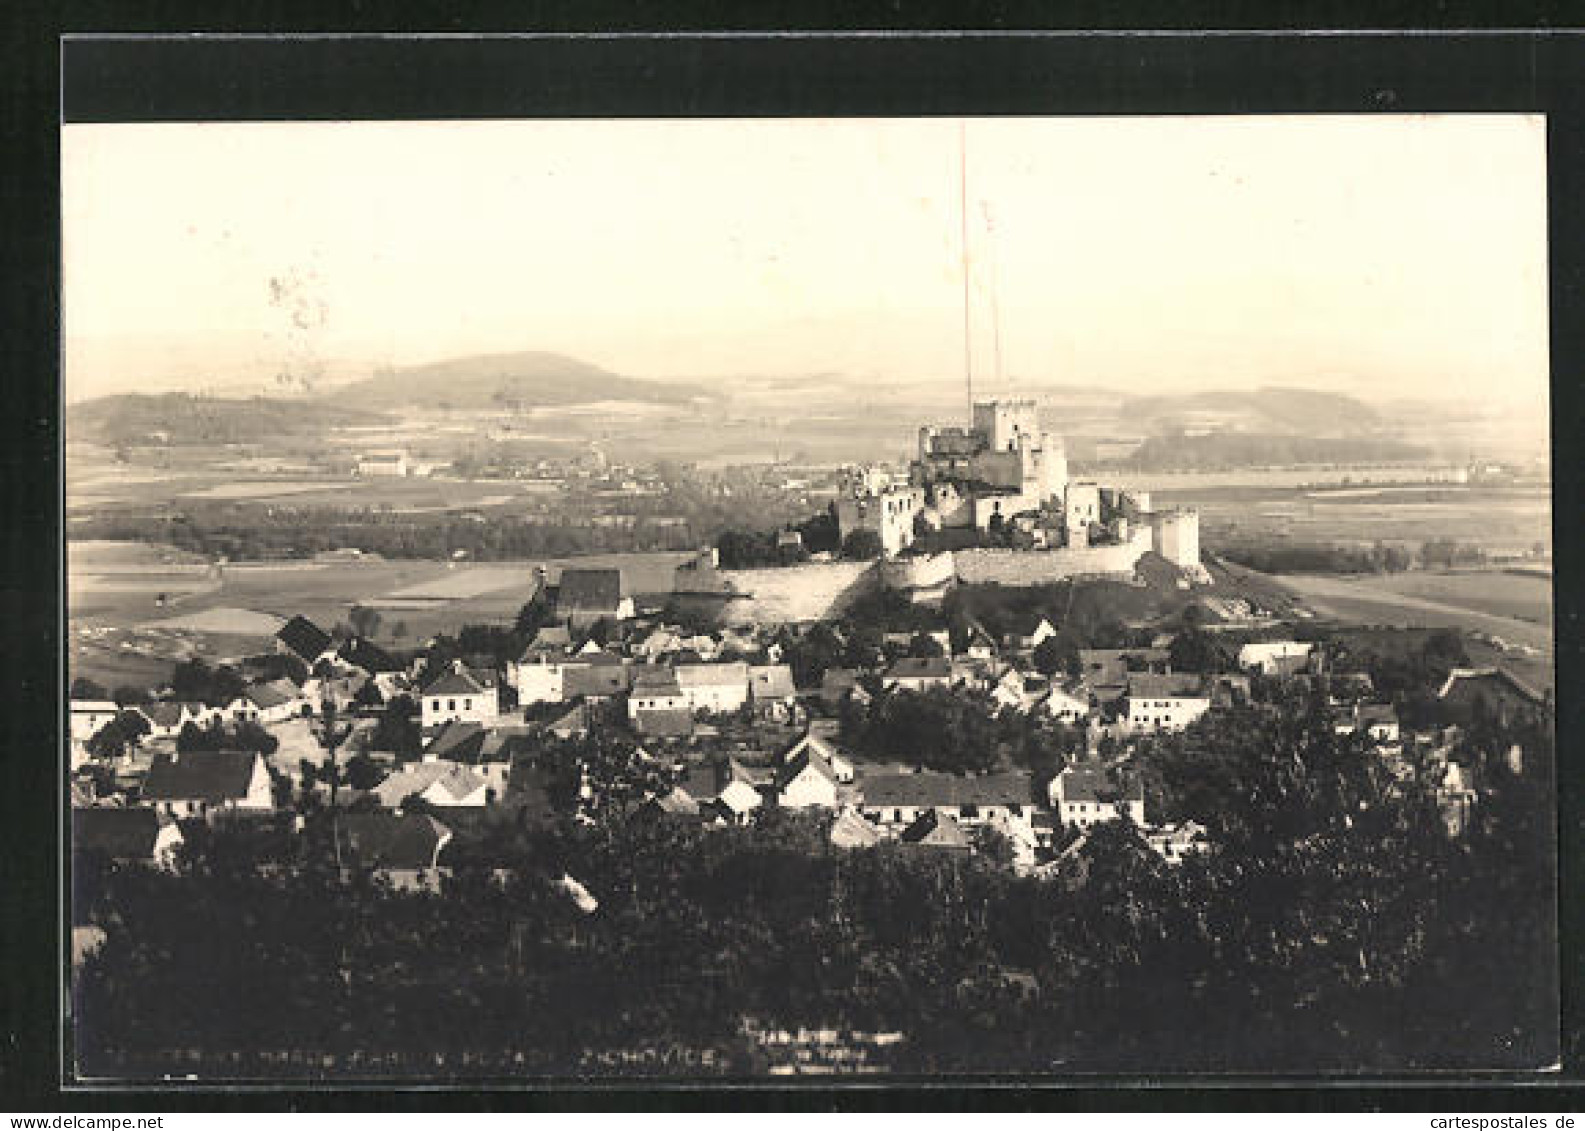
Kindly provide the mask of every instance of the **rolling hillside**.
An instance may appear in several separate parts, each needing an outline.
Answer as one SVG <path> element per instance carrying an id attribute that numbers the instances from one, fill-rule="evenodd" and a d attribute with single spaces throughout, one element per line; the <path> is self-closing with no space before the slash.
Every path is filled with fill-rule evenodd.
<path id="1" fill-rule="evenodd" d="M 382 422 L 379 412 L 341 407 L 320 401 L 265 397 L 231 398 L 200 396 L 187 393 L 117 394 L 88 400 L 68 407 L 66 416 L 68 439 L 114 445 L 136 445 L 158 440 L 171 445 L 243 443 L 267 438 L 310 435 L 338 424 Z"/>
<path id="2" fill-rule="evenodd" d="M 1291 387 L 1266 387 L 1248 391 L 1218 390 L 1127 398 L 1122 415 L 1151 431 L 1164 432 L 1206 424 L 1255 433 L 1343 437 L 1369 435 L 1383 424 L 1377 412 L 1363 401 L 1345 394 Z"/>
<path id="3" fill-rule="evenodd" d="M 713 393 L 703 386 L 624 377 L 577 359 L 549 352 L 517 352 L 461 357 L 418 366 L 390 368 L 326 392 L 322 398 L 330 403 L 366 405 L 376 410 L 415 407 L 478 411 L 508 408 L 515 410 L 616 401 L 678 405 Z"/>

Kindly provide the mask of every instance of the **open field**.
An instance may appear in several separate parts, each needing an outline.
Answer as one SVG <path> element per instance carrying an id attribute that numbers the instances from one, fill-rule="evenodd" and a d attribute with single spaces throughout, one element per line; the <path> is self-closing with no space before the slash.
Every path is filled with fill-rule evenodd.
<path id="1" fill-rule="evenodd" d="M 1202 544 L 1209 548 L 1238 545 L 1335 544 L 1350 545 L 1399 544 L 1449 540 L 1480 546 L 1492 552 L 1527 552 L 1537 545 L 1551 550 L 1551 500 L 1548 486 L 1493 487 L 1452 485 L 1390 490 L 1324 490 L 1246 486 L 1186 489 L 1163 488 L 1159 483 L 1150 493 L 1156 506 L 1191 506 L 1200 512 Z"/>
<path id="2" fill-rule="evenodd" d="M 248 480 L 240 482 L 223 483 L 183 493 L 180 498 L 228 500 L 270 498 L 336 489 L 343 485 L 334 481 Z"/>
<path id="3" fill-rule="evenodd" d="M 1316 575 L 1282 575 L 1274 579 L 1292 591 L 1319 616 L 1350 624 L 1437 628 L 1448 627 L 1486 633 L 1504 639 L 1509 645 L 1528 646 L 1550 663 L 1553 645 L 1551 623 L 1536 623 L 1480 609 L 1480 596 L 1465 594 L 1462 604 L 1451 603 L 1457 594 L 1448 594 L 1445 601 L 1393 590 L 1376 577 L 1366 579 Z M 1510 578 L 1516 584 L 1536 584 L 1536 579 Z"/>
<path id="4" fill-rule="evenodd" d="M 86 586 L 73 574 L 69 605 L 71 672 L 108 684 L 152 686 L 164 681 L 174 660 L 195 654 L 214 660 L 269 647 L 269 638 L 285 618 L 301 613 L 327 629 L 346 619 L 353 605 L 368 604 L 383 613 L 376 639 L 397 647 L 412 647 L 433 634 L 455 631 L 466 623 L 508 623 L 535 591 L 535 565 L 543 566 L 552 584 L 566 567 L 620 567 L 627 591 L 637 596 L 670 593 L 675 567 L 692 555 L 680 553 L 610 554 L 503 565 L 367 559 L 342 562 L 290 562 L 229 565 L 208 590 L 191 589 L 181 601 L 179 615 L 158 608 L 151 587 Z M 130 569 L 141 568 L 109 543 L 78 543 L 71 548 L 71 561 L 122 562 Z M 165 547 L 136 546 L 130 557 L 159 564 Z M 166 584 L 172 574 L 148 574 Z"/>
<path id="5" fill-rule="evenodd" d="M 285 624 L 285 618 L 238 608 L 216 607 L 174 618 L 146 622 L 142 627 L 197 633 L 224 635 L 271 637 Z"/>
<path id="6" fill-rule="evenodd" d="M 1468 570 L 1464 571 L 1415 571 L 1370 578 L 1373 587 L 1412 597 L 1545 626 L 1552 624 L 1552 581 L 1548 574 L 1525 574 L 1495 570 Z"/>

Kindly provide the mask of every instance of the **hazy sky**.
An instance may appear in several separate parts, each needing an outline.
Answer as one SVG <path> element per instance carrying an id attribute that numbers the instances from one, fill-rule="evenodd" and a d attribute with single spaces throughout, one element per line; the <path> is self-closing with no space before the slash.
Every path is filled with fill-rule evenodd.
<path id="1" fill-rule="evenodd" d="M 227 372 L 308 371 L 323 361 L 410 363 L 473 352 L 551 349 L 636 376 L 720 376 L 826 371 L 961 382 L 963 369 L 958 120 L 853 119 L 65 126 L 62 143 L 68 397 L 179 382 L 197 358 Z M 964 128 L 977 382 L 993 383 L 998 304 L 1002 368 L 1011 378 L 1149 389 L 1180 382 L 1226 386 L 1311 383 L 1408 396 L 1483 389 L 1502 399 L 1543 405 L 1547 380 L 1545 126 L 1542 117 L 1488 116 L 971 119 Z"/>

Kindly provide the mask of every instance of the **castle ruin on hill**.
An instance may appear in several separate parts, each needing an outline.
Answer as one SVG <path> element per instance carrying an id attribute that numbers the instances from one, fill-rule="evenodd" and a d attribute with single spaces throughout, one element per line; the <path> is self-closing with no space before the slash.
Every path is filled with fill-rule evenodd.
<path id="1" fill-rule="evenodd" d="M 970 428 L 922 426 L 917 451 L 905 481 L 873 465 L 849 470 L 835 508 L 842 537 L 859 528 L 875 531 L 888 558 L 906 552 L 933 533 L 952 530 L 978 533 L 971 543 L 983 548 L 1000 544 L 1041 552 L 1136 546 L 1141 554 L 1153 550 L 1182 570 L 1199 571 L 1198 514 L 1191 510 L 1153 510 L 1149 494 L 1070 478 L 1063 438 L 1040 428 L 1037 403 L 1031 399 L 1003 399 L 974 403 Z"/>
<path id="2" fill-rule="evenodd" d="M 859 528 L 874 531 L 883 549 L 880 561 L 830 561 L 754 569 L 720 569 L 713 549 L 678 569 L 673 593 L 680 606 L 727 623 L 772 623 L 833 618 L 861 595 L 881 588 L 902 592 L 917 602 L 936 602 L 954 584 L 1042 585 L 1073 577 L 1132 577 L 1141 558 L 1154 551 L 1192 580 L 1206 579 L 1200 560 L 1198 513 L 1189 509 L 1154 510 L 1149 494 L 1071 478 L 1061 436 L 1040 430 L 1036 401 L 1004 398 L 974 404 L 971 427 L 920 428 L 917 454 L 904 478 L 874 464 L 850 468 L 833 509 L 842 539 Z"/>

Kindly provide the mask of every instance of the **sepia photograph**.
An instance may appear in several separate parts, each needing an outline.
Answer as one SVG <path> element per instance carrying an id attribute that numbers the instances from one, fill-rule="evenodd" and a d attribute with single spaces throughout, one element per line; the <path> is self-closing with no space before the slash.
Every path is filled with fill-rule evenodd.
<path id="1" fill-rule="evenodd" d="M 69 122 L 60 127 L 66 679 L 65 1076 L 83 1084 L 890 1080 L 1027 1076 L 1556 1072 L 1560 1062 L 1548 249 L 1548 118 L 1535 112 L 1362 114 L 563 117 L 436 120 Z"/>

